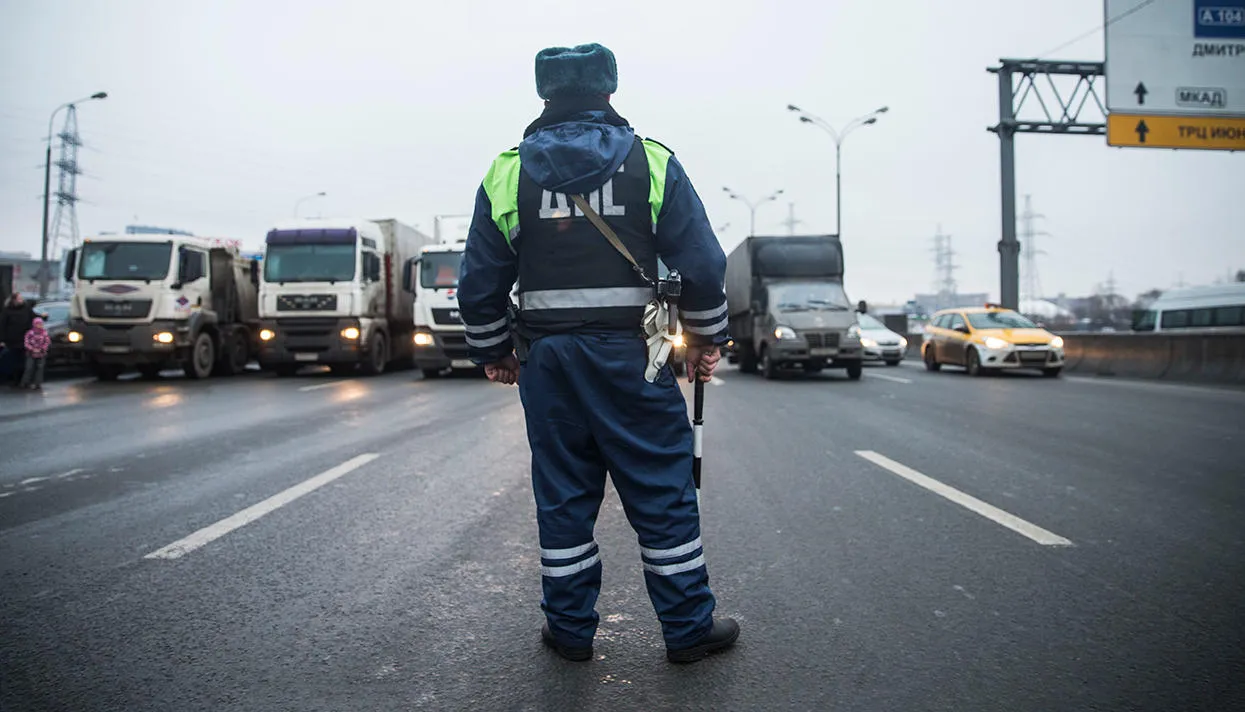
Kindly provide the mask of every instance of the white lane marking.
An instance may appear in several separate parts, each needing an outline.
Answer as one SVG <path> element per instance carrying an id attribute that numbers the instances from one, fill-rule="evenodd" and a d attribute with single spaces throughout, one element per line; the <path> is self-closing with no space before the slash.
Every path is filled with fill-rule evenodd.
<path id="1" fill-rule="evenodd" d="M 327 388 L 347 382 L 344 379 L 335 381 L 302 387 L 298 388 L 299 391 L 304 392 L 312 391 Z"/>
<path id="2" fill-rule="evenodd" d="M 8 497 L 16 493 L 10 491 L 8 492 L 0 492 L 0 498 L 3 498 Z"/>
<path id="3" fill-rule="evenodd" d="M 1245 396 L 1245 391 L 1238 387 L 1226 386 L 1222 388 L 1175 382 L 1136 380 L 1112 377 L 1097 377 L 1064 375 L 1062 380 L 1083 384 L 1104 385 L 1140 389 L 1179 391 L 1236 397 Z"/>
<path id="4" fill-rule="evenodd" d="M 877 378 L 898 383 L 909 384 L 913 382 L 910 379 L 883 374 L 870 372 L 866 372 L 869 378 Z"/>
<path id="5" fill-rule="evenodd" d="M 718 386 L 722 386 L 725 382 L 717 376 L 712 376 L 710 382 L 711 385 Z"/>
<path id="6" fill-rule="evenodd" d="M 1020 534 L 1040 544 L 1048 546 L 1072 546 L 1071 541 L 947 485 L 873 451 L 856 451 L 857 455 L 947 499 Z"/>
<path id="7" fill-rule="evenodd" d="M 63 473 L 56 476 L 59 479 L 71 477 L 86 470 L 83 468 L 75 468 Z"/>
<path id="8" fill-rule="evenodd" d="M 47 477 L 33 477 L 22 480 L 17 484 L 20 486 L 22 486 L 39 482 L 44 481 L 50 479 Z"/>
<path id="9" fill-rule="evenodd" d="M 378 458 L 378 452 L 360 455 L 274 495 L 233 515 L 201 529 L 160 549 L 144 556 L 149 559 L 176 559 L 221 537 L 313 491 Z"/>

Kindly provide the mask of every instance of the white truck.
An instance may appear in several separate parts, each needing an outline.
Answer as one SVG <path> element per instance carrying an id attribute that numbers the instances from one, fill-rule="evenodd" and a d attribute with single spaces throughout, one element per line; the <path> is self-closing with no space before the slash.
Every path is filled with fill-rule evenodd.
<path id="1" fill-rule="evenodd" d="M 213 375 L 231 375 L 243 371 L 256 352 L 258 263 L 241 255 L 239 242 L 186 235 L 128 234 L 87 239 L 65 257 L 64 278 L 75 285 L 70 307 L 69 342 L 80 354 L 99 380 L 113 380 L 125 370 L 134 367 L 146 378 L 156 377 L 166 367 L 181 367 L 188 377 L 200 379 Z"/>
<path id="2" fill-rule="evenodd" d="M 410 365 L 413 353 L 413 325 L 412 300 L 402 291 L 399 271 L 432 238 L 394 219 L 345 219 L 297 219 L 278 223 L 266 235 L 260 291 L 259 361 L 262 368 L 288 377 L 305 365 L 326 365 L 336 373 L 350 373 L 360 366 L 367 375 L 379 375 L 390 365 Z"/>
<path id="3" fill-rule="evenodd" d="M 404 287 L 414 295 L 414 362 L 427 378 L 437 377 L 447 369 L 475 370 L 480 368 L 469 360 L 464 326 L 460 316 L 457 298 L 458 277 L 466 241 L 463 237 L 456 241 L 426 245 L 419 256 L 407 261 L 404 271 Z"/>

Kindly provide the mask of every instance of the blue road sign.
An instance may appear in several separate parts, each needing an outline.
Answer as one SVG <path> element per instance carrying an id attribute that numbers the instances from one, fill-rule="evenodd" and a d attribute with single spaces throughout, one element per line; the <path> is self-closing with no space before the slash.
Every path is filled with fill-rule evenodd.
<path id="1" fill-rule="evenodd" d="M 1194 0 L 1194 36 L 1198 38 L 1219 39 L 1245 39 L 1245 0 Z"/>

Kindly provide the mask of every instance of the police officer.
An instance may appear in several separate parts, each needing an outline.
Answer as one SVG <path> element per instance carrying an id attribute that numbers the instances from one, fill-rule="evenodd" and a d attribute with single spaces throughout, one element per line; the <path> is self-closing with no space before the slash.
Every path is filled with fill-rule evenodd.
<path id="1" fill-rule="evenodd" d="M 598 44 L 542 49 L 535 58 L 536 87 L 545 110 L 526 130 L 520 146 L 497 156 L 479 189 L 461 271 L 458 297 L 471 357 L 495 383 L 518 384 L 527 422 L 540 541 L 545 643 L 569 660 L 590 660 L 599 617 L 595 610 L 602 574 L 601 556 L 593 533 L 608 470 L 638 539 L 648 593 L 661 624 L 670 662 L 691 662 L 732 645 L 740 633 L 735 620 L 714 616 L 715 598 L 709 587 L 692 474 L 693 438 L 685 401 L 668 364 L 653 372 L 641 323 L 653 295 L 659 261 L 682 276 L 678 312 L 685 339 L 688 377 L 710 380 L 728 336 L 724 284 L 725 257 L 692 184 L 672 152 L 656 141 L 640 138 L 608 101 L 618 86 L 613 52 Z M 631 264 L 575 202 L 576 194 L 611 228 L 636 264 Z M 515 311 L 509 296 L 517 278 L 518 305 Z"/>

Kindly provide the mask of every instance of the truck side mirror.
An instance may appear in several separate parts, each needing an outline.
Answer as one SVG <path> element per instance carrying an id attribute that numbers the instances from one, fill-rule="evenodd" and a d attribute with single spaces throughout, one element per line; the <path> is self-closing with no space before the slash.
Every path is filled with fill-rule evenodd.
<path id="1" fill-rule="evenodd" d="M 367 253 L 365 261 L 365 277 L 370 281 L 379 281 L 381 277 L 381 264 L 379 256 L 371 253 Z"/>
<path id="2" fill-rule="evenodd" d="M 74 283 L 74 275 L 76 271 L 76 265 L 79 248 L 74 248 L 65 254 L 63 268 L 63 279 L 67 282 Z"/>
<path id="3" fill-rule="evenodd" d="M 258 259 L 252 259 L 250 262 L 250 280 L 254 286 L 258 287 L 260 282 L 260 265 Z"/>
<path id="4" fill-rule="evenodd" d="M 867 304 L 865 300 L 859 300 L 857 307 L 857 311 L 860 313 L 867 313 Z"/>
<path id="5" fill-rule="evenodd" d="M 416 268 L 420 262 L 420 258 L 409 258 L 404 265 L 402 285 L 404 291 L 411 293 L 415 293 L 415 280 L 414 276 Z"/>

